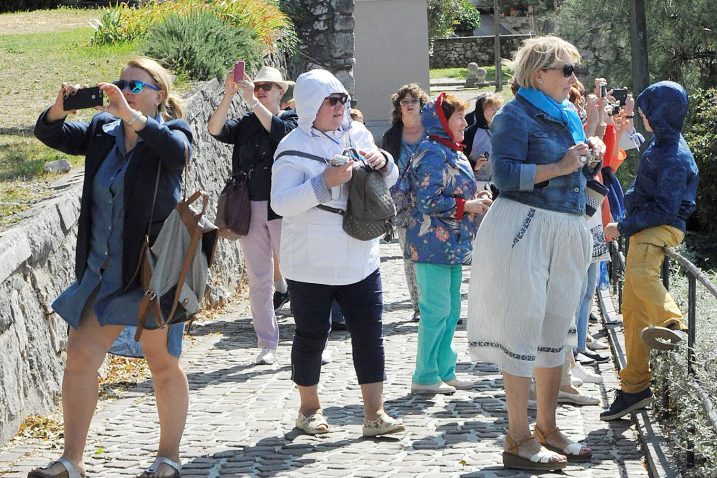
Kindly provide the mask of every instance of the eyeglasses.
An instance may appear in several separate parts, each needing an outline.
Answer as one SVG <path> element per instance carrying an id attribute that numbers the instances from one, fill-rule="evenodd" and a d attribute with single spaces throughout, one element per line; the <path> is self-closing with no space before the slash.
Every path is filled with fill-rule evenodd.
<path id="1" fill-rule="evenodd" d="M 335 106 L 339 103 L 343 105 L 345 105 L 348 100 L 348 95 L 344 93 L 342 93 L 335 96 L 330 96 L 325 98 L 324 101 L 328 101 L 330 105 L 330 106 L 334 107 Z"/>
<path id="2" fill-rule="evenodd" d="M 418 99 L 407 99 L 405 98 L 399 101 L 400 105 L 406 106 L 409 105 L 414 105 L 419 103 L 421 101 Z"/>
<path id="3" fill-rule="evenodd" d="M 564 77 L 567 78 L 571 77 L 573 74 L 578 75 L 580 72 L 580 67 L 577 65 L 570 64 L 566 64 L 561 67 L 545 68 L 545 70 L 555 70 L 562 71 Z"/>
<path id="4" fill-rule="evenodd" d="M 254 89 L 255 92 L 261 89 L 267 92 L 273 90 L 271 89 L 275 86 L 274 85 L 273 83 L 264 83 L 260 84 L 255 84 Z"/>
<path id="5" fill-rule="evenodd" d="M 156 91 L 160 91 L 162 89 L 160 87 L 138 80 L 119 80 L 112 83 L 121 90 L 125 90 L 128 86 L 131 93 L 137 94 L 143 91 L 144 87 L 147 87 L 151 89 Z"/>

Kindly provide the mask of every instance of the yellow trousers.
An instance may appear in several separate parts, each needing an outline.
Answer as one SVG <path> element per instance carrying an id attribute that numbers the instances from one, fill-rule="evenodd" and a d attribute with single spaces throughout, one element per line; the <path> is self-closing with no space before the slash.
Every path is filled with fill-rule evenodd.
<path id="1" fill-rule="evenodd" d="M 640 339 L 640 334 L 643 328 L 651 326 L 670 326 L 676 323 L 680 329 L 686 329 L 682 314 L 668 291 L 664 288 L 660 276 L 661 266 L 664 259 L 664 246 L 674 247 L 681 243 L 684 233 L 678 229 L 667 225 L 663 225 L 646 229 L 630 237 L 623 292 L 622 312 L 623 316 L 625 341 L 627 352 L 627 365 L 620 373 L 622 390 L 628 393 L 637 393 L 650 386 L 649 349 Z"/>

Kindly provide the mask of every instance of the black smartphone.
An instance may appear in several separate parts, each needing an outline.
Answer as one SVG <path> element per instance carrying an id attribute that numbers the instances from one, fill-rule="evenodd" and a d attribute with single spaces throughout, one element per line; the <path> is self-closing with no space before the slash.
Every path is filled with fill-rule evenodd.
<path id="1" fill-rule="evenodd" d="M 64 98 L 63 107 L 65 111 L 90 108 L 103 105 L 103 91 L 98 88 L 100 87 L 90 87 L 86 88 L 77 89 L 74 95 L 70 95 Z"/>
<path id="2" fill-rule="evenodd" d="M 615 99 L 615 100 L 619 101 L 620 105 L 621 106 L 625 106 L 628 92 L 627 88 L 618 88 L 613 90 L 612 94 Z"/>
<path id="3" fill-rule="evenodd" d="M 606 84 L 602 84 L 600 88 L 600 97 L 606 97 L 607 95 L 607 86 Z"/>

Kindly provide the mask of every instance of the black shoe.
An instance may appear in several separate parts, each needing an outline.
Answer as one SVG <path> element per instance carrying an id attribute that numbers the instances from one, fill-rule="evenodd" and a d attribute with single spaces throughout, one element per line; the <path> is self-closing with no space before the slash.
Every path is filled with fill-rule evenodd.
<path id="1" fill-rule="evenodd" d="M 331 325 L 331 330 L 335 332 L 336 331 L 347 331 L 348 329 L 347 325 L 345 321 L 341 322 L 332 322 Z"/>
<path id="2" fill-rule="evenodd" d="M 414 322 L 420 322 L 420 315 L 419 311 L 415 311 L 411 319 Z"/>
<path id="3" fill-rule="evenodd" d="M 593 360 L 597 363 L 603 363 L 609 361 L 610 357 L 591 350 L 585 350 L 587 351 L 583 351 L 579 352 L 579 356 L 581 354 Z"/>
<path id="4" fill-rule="evenodd" d="M 273 295 L 273 302 L 274 310 L 277 311 L 283 307 L 290 299 L 289 292 L 282 293 L 276 290 Z"/>
<path id="5" fill-rule="evenodd" d="M 625 392 L 620 389 L 616 390 L 615 394 L 615 398 L 609 409 L 603 411 L 600 415 L 601 421 L 611 421 L 619 419 L 632 412 L 646 407 L 650 405 L 652 401 L 652 394 L 649 387 L 642 391 L 637 393 L 629 393 Z"/>

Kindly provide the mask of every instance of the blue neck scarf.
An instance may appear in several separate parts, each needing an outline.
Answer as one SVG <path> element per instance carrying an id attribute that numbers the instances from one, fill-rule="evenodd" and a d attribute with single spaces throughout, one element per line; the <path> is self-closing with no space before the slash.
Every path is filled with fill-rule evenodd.
<path id="1" fill-rule="evenodd" d="M 580 142 L 585 142 L 586 138 L 581 120 L 571 103 L 567 99 L 561 103 L 559 103 L 539 90 L 531 88 L 520 87 L 517 94 L 553 119 L 567 126 L 576 144 Z"/>

